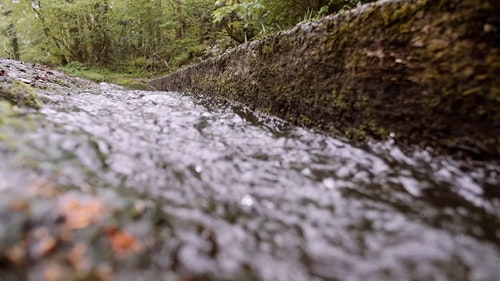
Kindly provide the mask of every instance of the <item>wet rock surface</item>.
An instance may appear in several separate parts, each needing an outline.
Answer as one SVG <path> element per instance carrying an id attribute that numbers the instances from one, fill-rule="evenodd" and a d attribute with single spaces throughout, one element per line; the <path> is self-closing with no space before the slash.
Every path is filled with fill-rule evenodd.
<path id="1" fill-rule="evenodd" d="M 497 280 L 500 275 L 500 217 L 499 166 L 491 162 L 465 163 L 419 150 L 404 154 L 394 143 L 395 139 L 359 146 L 294 126 L 274 117 L 252 111 L 241 105 L 222 102 L 203 96 L 164 92 L 135 91 L 104 83 L 97 84 L 63 75 L 51 69 L 0 59 L 2 88 L 6 83 L 24 83 L 41 103 L 38 110 L 2 97 L 0 107 L 0 280 L 285 280 Z"/>
<path id="2" fill-rule="evenodd" d="M 452 155 L 458 159 L 500 160 L 500 69 L 500 25 L 497 0 L 445 0 L 437 1 L 415 0 L 390 0 L 362 6 L 352 11 L 324 18 L 318 21 L 301 24 L 292 29 L 245 44 L 218 57 L 206 60 L 164 77 L 153 80 L 151 84 L 157 89 L 181 92 L 190 92 L 239 101 L 252 108 L 267 112 L 302 126 L 319 129 L 335 136 L 364 142 L 368 139 L 384 140 L 392 133 L 396 134 L 401 145 L 418 145 L 423 148 L 429 146 L 443 154 Z"/>

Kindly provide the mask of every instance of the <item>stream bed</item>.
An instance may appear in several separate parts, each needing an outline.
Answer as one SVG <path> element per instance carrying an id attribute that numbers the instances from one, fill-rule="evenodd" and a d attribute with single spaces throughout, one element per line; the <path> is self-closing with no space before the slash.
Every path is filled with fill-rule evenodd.
<path id="1" fill-rule="evenodd" d="M 113 84 L 70 81 L 63 83 L 68 78 L 51 70 L 39 86 L 21 70 L 27 66 L 13 64 L 6 67 L 10 76 L 33 86 L 43 103 L 40 110 L 13 108 L 1 103 L 0 149 L 0 280 L 177 280 L 264 280 L 268 281 L 359 280 L 469 280 L 494 281 L 500 279 L 500 169 L 497 163 L 469 163 L 442 156 L 434 156 L 430 150 L 402 149 L 397 146 L 397 134 L 388 140 L 359 147 L 342 140 L 294 126 L 271 116 L 254 112 L 241 105 L 221 102 L 208 97 L 178 93 L 128 90 Z"/>

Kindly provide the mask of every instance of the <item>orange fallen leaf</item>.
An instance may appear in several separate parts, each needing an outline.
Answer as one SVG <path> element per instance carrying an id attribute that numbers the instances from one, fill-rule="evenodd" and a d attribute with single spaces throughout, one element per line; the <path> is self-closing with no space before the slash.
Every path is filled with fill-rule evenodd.
<path id="1" fill-rule="evenodd" d="M 32 196 L 37 196 L 45 198 L 54 198 L 59 195 L 59 192 L 54 184 L 54 182 L 48 179 L 43 179 L 32 183 L 28 188 L 28 194 Z"/>
<path id="2" fill-rule="evenodd" d="M 42 275 L 44 281 L 58 281 L 62 279 L 63 275 L 63 270 L 61 266 L 56 264 L 51 264 L 44 269 Z"/>
<path id="3" fill-rule="evenodd" d="M 37 242 L 33 248 L 33 255 L 38 258 L 38 257 L 42 257 L 46 256 L 52 252 L 53 252 L 57 245 L 57 240 L 55 237 L 51 236 L 46 236 L 41 239 L 41 240 Z"/>
<path id="4" fill-rule="evenodd" d="M 100 201 L 96 200 L 79 200 L 71 197 L 69 198 L 63 198 L 60 203 L 59 209 L 60 213 L 64 216 L 65 220 L 65 224 L 69 229 L 74 230 L 84 228 L 92 224 L 98 223 L 103 215 L 107 212 L 106 208 Z"/>
<path id="5" fill-rule="evenodd" d="M 87 245 L 81 242 L 77 244 L 76 244 L 72 250 L 70 252 L 67 258 L 68 260 L 75 269 L 82 270 L 88 269 L 90 266 L 90 264 L 88 260 L 85 256 L 87 252 Z"/>
<path id="6" fill-rule="evenodd" d="M 113 252 L 118 255 L 121 256 L 128 254 L 135 253 L 141 250 L 142 246 L 140 242 L 132 235 L 126 232 L 117 229 L 113 227 L 106 230 L 106 235 L 110 242 Z"/>
<path id="7" fill-rule="evenodd" d="M 110 265 L 106 264 L 102 264 L 96 267 L 96 275 L 97 275 L 99 279 L 104 281 L 106 280 L 110 280 L 113 276 L 113 269 Z"/>
<path id="8" fill-rule="evenodd" d="M 20 212 L 25 211 L 29 208 L 29 204 L 27 201 L 23 200 L 14 200 L 9 203 L 9 208 L 14 211 L 18 211 Z"/>
<path id="9" fill-rule="evenodd" d="M 17 265 L 19 265 L 25 262 L 27 257 L 27 251 L 26 247 L 23 243 L 19 243 L 9 248 L 5 251 L 5 255 L 9 261 Z"/>

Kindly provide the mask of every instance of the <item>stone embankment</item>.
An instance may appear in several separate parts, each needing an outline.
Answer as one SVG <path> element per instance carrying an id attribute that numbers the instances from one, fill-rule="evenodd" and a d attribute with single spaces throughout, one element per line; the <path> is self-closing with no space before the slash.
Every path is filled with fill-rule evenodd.
<path id="1" fill-rule="evenodd" d="M 300 125 L 326 131 L 338 136 L 345 136 L 354 140 L 385 139 L 392 134 L 400 144 L 432 148 L 441 153 L 454 155 L 461 158 L 500 159 L 500 55 L 500 21 L 496 0 L 443 0 L 437 1 L 411 0 L 407 1 L 383 1 L 315 22 L 304 23 L 292 29 L 241 46 L 218 57 L 209 59 L 162 78 L 154 79 L 149 83 L 157 89 L 212 95 L 241 102 L 253 108 L 273 114 Z"/>

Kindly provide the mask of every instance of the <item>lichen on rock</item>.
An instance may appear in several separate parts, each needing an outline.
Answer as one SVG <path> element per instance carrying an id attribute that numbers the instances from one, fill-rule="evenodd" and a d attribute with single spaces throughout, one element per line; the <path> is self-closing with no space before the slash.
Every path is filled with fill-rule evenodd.
<path id="1" fill-rule="evenodd" d="M 8 102 L 13 105 L 30 108 L 37 109 L 41 108 L 41 103 L 31 87 L 22 82 L 11 79 L 6 79 L 0 82 L 0 100 L 4 100 Z"/>

